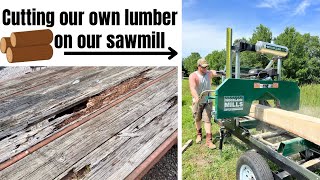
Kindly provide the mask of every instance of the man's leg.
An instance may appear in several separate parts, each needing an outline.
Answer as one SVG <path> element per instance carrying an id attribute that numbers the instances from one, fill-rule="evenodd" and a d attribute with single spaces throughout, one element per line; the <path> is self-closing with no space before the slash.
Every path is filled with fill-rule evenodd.
<path id="1" fill-rule="evenodd" d="M 210 133 L 211 135 L 211 122 L 205 122 L 204 124 L 205 130 L 207 134 Z"/>
<path id="2" fill-rule="evenodd" d="M 195 121 L 195 125 L 197 130 L 201 129 L 201 123 L 202 125 L 201 121 Z"/>
<path id="3" fill-rule="evenodd" d="M 194 102 L 192 105 L 193 117 L 195 121 L 195 124 L 197 132 L 196 143 L 201 143 L 202 137 L 201 119 L 201 112 L 202 114 L 201 106 L 199 107 L 198 108 Z"/>
<path id="4" fill-rule="evenodd" d="M 206 134 L 206 146 L 211 149 L 215 149 L 216 147 L 212 142 L 212 135 L 211 128 L 211 124 L 212 114 L 211 116 L 212 108 L 212 103 L 209 103 L 205 105 L 203 112 L 202 117 L 204 121 L 204 123 Z"/>
<path id="5" fill-rule="evenodd" d="M 197 132 L 196 143 L 198 143 L 196 144 L 201 143 L 202 139 L 202 132 L 201 123 L 201 119 L 200 121 L 196 121 L 195 123 Z"/>

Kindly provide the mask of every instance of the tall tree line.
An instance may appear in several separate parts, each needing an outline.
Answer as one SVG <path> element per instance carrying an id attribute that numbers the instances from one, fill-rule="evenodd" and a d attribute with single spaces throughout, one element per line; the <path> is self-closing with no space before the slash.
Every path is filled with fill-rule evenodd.
<path id="1" fill-rule="evenodd" d="M 286 27 L 283 32 L 273 39 L 271 29 L 261 24 L 254 30 L 252 35 L 249 39 L 243 38 L 237 39 L 233 42 L 234 44 L 240 41 L 248 42 L 254 44 L 258 41 L 270 42 L 273 40 L 275 44 L 282 45 L 289 48 L 289 54 L 287 58 L 283 60 L 282 73 L 285 80 L 295 81 L 301 84 L 320 83 L 320 40 L 318 36 L 313 36 L 308 33 L 304 34 L 298 33 L 294 27 Z M 272 57 L 271 55 L 264 55 L 252 52 L 243 52 L 240 54 L 241 62 L 241 67 L 264 68 Z M 205 56 L 205 58 L 210 65 L 210 69 L 223 70 L 225 65 L 226 57 L 226 53 L 224 49 L 222 50 L 216 50 Z M 186 76 L 197 69 L 196 64 L 197 60 L 202 57 L 196 52 L 183 59 L 182 64 Z"/>

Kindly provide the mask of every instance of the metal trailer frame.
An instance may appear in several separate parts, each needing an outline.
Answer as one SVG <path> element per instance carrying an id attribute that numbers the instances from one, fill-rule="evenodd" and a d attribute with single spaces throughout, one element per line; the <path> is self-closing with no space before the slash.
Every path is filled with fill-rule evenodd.
<path id="1" fill-rule="evenodd" d="M 243 123 L 237 119 L 225 119 L 223 122 L 224 127 L 220 127 L 220 142 L 219 149 L 222 150 L 224 137 L 226 136 L 226 133 L 230 133 L 238 138 L 257 152 L 262 155 L 276 164 L 286 172 L 278 173 L 273 173 L 275 179 L 282 179 L 286 178 L 290 175 L 295 177 L 299 179 L 310 179 L 314 180 L 316 179 L 320 179 L 318 175 L 306 168 L 305 168 L 289 158 L 278 152 L 274 148 L 250 134 L 249 129 L 256 127 L 257 120 L 253 119 L 246 121 Z M 306 144 L 303 148 L 306 150 L 310 149 L 314 152 L 318 150 L 313 147 Z M 302 149 L 292 149 L 292 154 L 299 151 Z M 294 143 L 300 143 L 298 142 L 291 142 Z M 290 144 L 289 147 L 290 149 Z"/>

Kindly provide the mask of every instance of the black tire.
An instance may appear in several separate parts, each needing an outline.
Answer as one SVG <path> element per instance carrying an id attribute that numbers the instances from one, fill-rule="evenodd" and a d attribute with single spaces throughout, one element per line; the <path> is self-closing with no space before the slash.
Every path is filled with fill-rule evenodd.
<path id="1" fill-rule="evenodd" d="M 241 156 L 238 160 L 237 163 L 237 170 L 236 172 L 237 180 L 242 180 L 244 179 L 240 179 L 240 173 L 241 167 L 244 168 L 248 165 L 251 169 L 254 175 L 256 180 L 274 180 L 271 170 L 267 163 L 261 155 L 253 151 L 248 151 L 242 155 Z"/>

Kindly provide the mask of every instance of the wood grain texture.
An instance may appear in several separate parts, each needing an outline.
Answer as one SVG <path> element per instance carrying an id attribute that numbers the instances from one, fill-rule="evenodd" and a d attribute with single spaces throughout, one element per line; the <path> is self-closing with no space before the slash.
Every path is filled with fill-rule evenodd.
<path id="1" fill-rule="evenodd" d="M 89 171 L 85 178 L 95 178 L 103 177 L 101 179 L 125 177 L 136 167 L 177 129 L 177 76 L 175 75 L 159 82 L 130 97 L 121 103 L 106 111 L 62 137 L 55 140 L 32 154 L 3 170 L 0 174 L 0 179 L 60 179 L 72 171 L 77 172 L 85 167 L 89 167 Z M 145 74 L 154 78 L 168 71 L 173 68 L 154 68 Z"/>
<path id="2" fill-rule="evenodd" d="M 53 117 L 58 113 L 53 113 L 52 116 L 47 117 L 43 117 L 42 120 L 26 127 L 17 127 L 21 129 L 12 134 L 5 138 L 0 141 L 0 159 L 0 163 L 7 159 L 25 150 L 31 146 L 52 135 L 58 132 L 64 128 L 58 130 L 55 128 L 57 125 L 73 115 L 73 113 L 64 115 L 58 118 Z M 110 68 L 100 67 L 94 67 L 96 68 L 88 67 L 83 67 L 81 68 L 69 69 L 69 71 L 79 70 L 80 73 L 72 75 L 67 78 L 60 78 L 57 82 L 53 82 L 45 86 L 37 87 L 39 91 L 56 87 L 60 87 L 60 85 L 75 81 L 79 79 L 83 79 L 89 76 L 93 77 L 97 77 L 96 74 L 101 72 L 108 71 L 111 73 Z M 169 68 L 157 67 L 159 68 L 152 68 L 144 75 L 151 80 L 173 69 Z M 38 92 L 31 91 L 29 92 L 24 92 L 24 94 L 20 94 L 20 96 L 30 95 Z M 45 103 L 45 105 L 40 107 L 39 111 L 44 111 L 48 108 Z M 123 70 L 131 71 L 133 68 L 124 67 Z M 74 98 L 81 101 L 83 100 L 76 97 L 82 94 L 75 94 Z M 61 74 L 65 75 L 65 72 L 57 72 L 57 74 Z M 65 104 L 62 104 L 57 107 L 63 108 Z M 146 68 L 140 68 L 140 70 L 146 70 Z M 56 91 L 59 91 L 59 88 L 56 88 Z M 86 72 L 90 69 L 90 73 Z M 51 79 L 54 78 L 50 74 Z M 126 74 L 123 78 L 127 78 Z M 123 71 L 124 74 L 128 71 Z M 46 77 L 41 78 L 46 80 Z M 120 70 L 118 67 L 116 70 Z M 64 88 L 62 90 L 64 93 Z M 41 119 L 41 115 L 39 118 Z M 85 70 L 82 69 L 85 68 Z M 94 76 L 91 75 L 94 74 Z M 84 98 L 87 99 L 87 97 Z"/>
<path id="3" fill-rule="evenodd" d="M 67 81 L 68 79 L 72 79 L 83 76 L 87 74 L 96 73 L 99 67 L 64 67 L 54 68 L 50 67 L 45 69 L 38 72 L 33 72 L 24 76 L 12 79 L 9 80 L 0 84 L 0 103 L 4 99 L 12 96 L 16 96 L 17 93 L 22 93 L 27 94 L 26 90 L 27 91 L 33 91 L 37 88 L 45 88 L 42 86 L 48 87 L 56 85 L 56 82 L 62 83 Z"/>
<path id="4" fill-rule="evenodd" d="M 276 108 L 273 108 L 261 105 L 255 104 L 257 105 L 252 105 L 249 116 L 250 116 L 259 120 L 275 126 L 281 128 L 294 134 L 298 136 L 308 140 L 320 146 L 320 119 L 313 117 L 297 113 Z"/>
<path id="5" fill-rule="evenodd" d="M 41 121 L 45 118 L 49 118 L 67 108 L 74 105 L 87 98 L 99 93 L 107 88 L 115 85 L 130 77 L 137 75 L 147 68 L 133 68 L 119 67 L 117 68 L 107 68 L 103 71 L 100 71 L 94 74 L 89 74 L 73 79 L 67 79 L 68 82 L 58 83 L 52 86 L 35 90 L 26 94 L 19 95 L 1 102 L 0 107 L 0 139 L 4 137 L 12 134 L 29 126 Z"/>
<path id="6" fill-rule="evenodd" d="M 4 80 L 0 81 L 0 89 L 3 90 L 12 85 L 23 84 L 28 82 L 25 81 L 30 81 L 35 80 L 40 77 L 49 76 L 51 73 L 51 75 L 55 75 L 56 73 L 56 71 L 65 71 L 66 69 L 70 69 L 77 68 L 79 67 L 48 67 L 44 69 L 43 69 L 40 71 L 36 71 L 28 73 L 22 76 L 17 77 L 9 80 Z M 2 92 L 0 92 L 1 96 L 2 94 Z"/>

